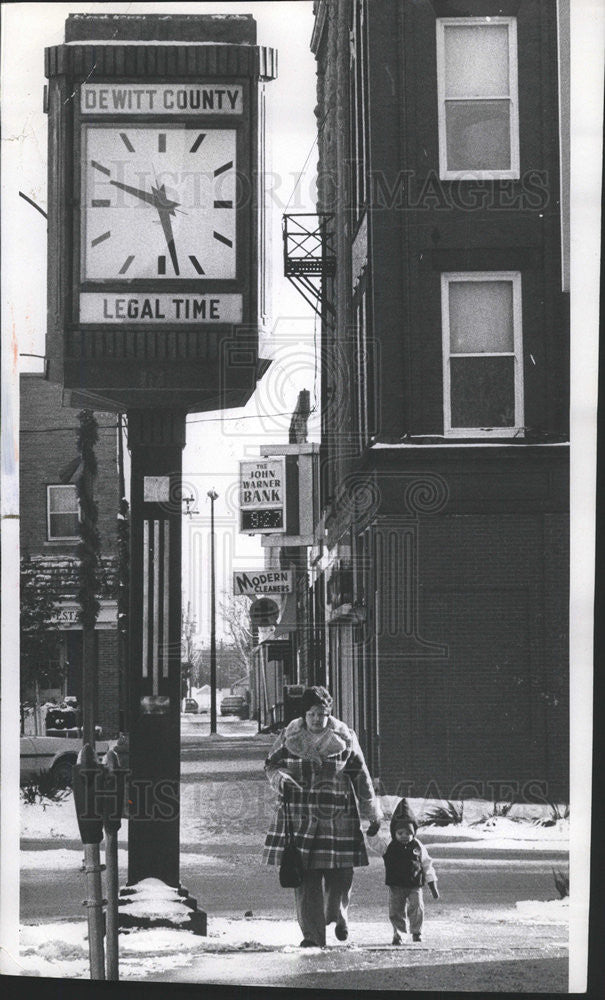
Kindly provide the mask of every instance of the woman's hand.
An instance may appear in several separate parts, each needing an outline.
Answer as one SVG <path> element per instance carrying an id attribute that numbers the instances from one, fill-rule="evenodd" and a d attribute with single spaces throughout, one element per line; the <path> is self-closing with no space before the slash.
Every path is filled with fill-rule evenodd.
<path id="1" fill-rule="evenodd" d="M 280 786 L 282 790 L 286 783 L 290 783 L 302 791 L 302 786 L 294 779 L 292 775 L 285 771 L 279 770 L 278 774 L 279 773 L 281 780 Z"/>
<path id="2" fill-rule="evenodd" d="M 372 837 L 376 836 L 380 829 L 380 825 L 381 825 L 379 820 L 373 820 L 369 825 L 367 829 L 367 836 Z"/>

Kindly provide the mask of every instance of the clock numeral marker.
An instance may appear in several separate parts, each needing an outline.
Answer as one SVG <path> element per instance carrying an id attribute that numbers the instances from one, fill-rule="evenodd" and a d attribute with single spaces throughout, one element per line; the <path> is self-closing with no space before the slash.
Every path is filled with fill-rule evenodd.
<path id="1" fill-rule="evenodd" d="M 157 267 L 159 275 L 166 275 L 166 257 L 163 255 L 160 256 L 158 256 L 158 260 Z"/>
<path id="2" fill-rule="evenodd" d="M 197 259 L 194 255 L 190 255 L 190 260 L 198 274 L 202 275 L 205 274 L 204 270 Z"/>
<path id="3" fill-rule="evenodd" d="M 218 168 L 214 170 L 214 176 L 217 176 L 223 173 L 233 167 L 233 161 L 229 161 Z"/>
<path id="4" fill-rule="evenodd" d="M 166 152 L 166 134 L 160 133 L 158 136 L 158 152 L 162 153 Z"/>
<path id="5" fill-rule="evenodd" d="M 120 137 L 125 145 L 129 152 L 134 152 L 135 150 L 126 133 L 120 133 Z"/>
<path id="6" fill-rule="evenodd" d="M 111 237 L 111 231 L 106 231 L 106 232 L 97 237 L 91 241 L 91 246 L 95 246 Z"/>
<path id="7" fill-rule="evenodd" d="M 206 136 L 206 134 L 199 134 L 195 141 L 190 149 L 190 153 L 196 153 Z"/>
<path id="8" fill-rule="evenodd" d="M 92 207 L 110 207 L 111 203 L 109 199 L 92 199 L 91 203 Z"/>
<path id="9" fill-rule="evenodd" d="M 230 200 L 214 200 L 214 209 L 229 209 L 233 207 L 233 202 Z"/>
<path id="10" fill-rule="evenodd" d="M 110 177 L 110 170 L 104 167 L 96 161 L 91 160 L 91 166 L 97 170 Z"/>
<path id="11" fill-rule="evenodd" d="M 122 266 L 119 271 L 119 274 L 124 274 L 128 270 L 134 259 L 134 255 L 129 255 Z"/>
<path id="12" fill-rule="evenodd" d="M 233 245 L 232 241 L 223 235 L 215 231 L 214 230 L 213 235 L 216 240 L 224 244 L 229 247 L 232 247 Z"/>

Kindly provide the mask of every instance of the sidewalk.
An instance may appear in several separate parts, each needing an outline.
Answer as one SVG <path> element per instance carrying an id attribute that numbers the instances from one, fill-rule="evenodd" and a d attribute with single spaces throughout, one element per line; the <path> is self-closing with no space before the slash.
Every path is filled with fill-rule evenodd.
<path id="1" fill-rule="evenodd" d="M 120 936 L 121 979 L 193 983 L 209 983 L 323 988 L 414 989 L 555 992 L 567 990 L 567 907 L 562 904 L 543 907 L 541 916 L 515 908 L 457 908 L 441 914 L 427 914 L 422 944 L 407 942 L 398 948 L 390 945 L 391 930 L 387 920 L 351 920 L 349 942 L 338 943 L 330 931 L 327 949 L 300 949 L 294 942 L 301 935 L 294 919 L 239 919 L 209 918 L 208 938 L 200 938 L 183 931 L 163 929 L 136 931 Z M 86 978 L 88 969 L 84 923 L 65 923 L 23 927 L 21 957 L 25 973 L 36 971 L 38 975 Z"/>
<path id="2" fill-rule="evenodd" d="M 337 942 L 330 929 L 327 949 L 301 949 L 292 891 L 280 889 L 276 870 L 261 864 L 262 843 L 274 806 L 274 795 L 262 775 L 263 746 L 256 737 L 245 743 L 217 737 L 197 749 L 183 747 L 181 799 L 181 882 L 208 914 L 208 937 L 171 929 L 138 930 L 120 936 L 121 979 L 128 980 L 310 988 L 467 990 L 471 991 L 566 992 L 567 986 L 568 901 L 557 899 L 552 870 L 567 871 L 568 820 L 546 828 L 529 814 L 522 822 L 503 817 L 487 818 L 488 803 L 465 803 L 465 822 L 452 828 L 425 827 L 422 837 L 435 859 L 443 898 L 436 902 L 427 899 L 423 942 L 393 947 L 387 913 L 382 857 L 389 826 L 368 842 L 369 866 L 356 870 L 348 942 Z M 25 975 L 88 979 L 88 952 L 85 916 L 81 908 L 84 886 L 80 872 L 82 853 L 72 800 L 28 806 L 22 803 L 21 964 Z M 119 832 L 120 884 L 126 883 L 127 822 Z"/>

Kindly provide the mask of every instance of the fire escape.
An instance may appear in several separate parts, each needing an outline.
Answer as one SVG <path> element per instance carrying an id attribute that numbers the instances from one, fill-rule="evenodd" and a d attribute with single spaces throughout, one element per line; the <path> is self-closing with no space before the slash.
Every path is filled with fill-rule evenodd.
<path id="1" fill-rule="evenodd" d="M 283 215 L 284 274 L 318 315 L 322 316 L 324 308 L 334 316 L 334 308 L 327 295 L 324 282 L 326 278 L 334 277 L 336 260 L 335 252 L 334 213 L 304 213 Z"/>

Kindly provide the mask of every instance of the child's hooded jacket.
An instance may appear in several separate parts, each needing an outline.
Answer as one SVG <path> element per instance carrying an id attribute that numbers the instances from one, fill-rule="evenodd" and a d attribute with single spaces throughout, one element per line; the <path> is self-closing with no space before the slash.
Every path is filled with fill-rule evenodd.
<path id="1" fill-rule="evenodd" d="M 418 825 L 416 817 L 406 799 L 402 799 L 395 808 L 391 821 L 390 827 L 392 840 L 383 856 L 385 867 L 385 881 L 387 885 L 409 888 L 418 888 L 429 882 L 436 882 L 436 876 L 432 861 L 425 847 L 414 834 L 413 839 L 406 843 L 401 843 L 395 839 L 395 832 L 398 827 L 405 824 L 411 824 L 416 832 Z"/>

